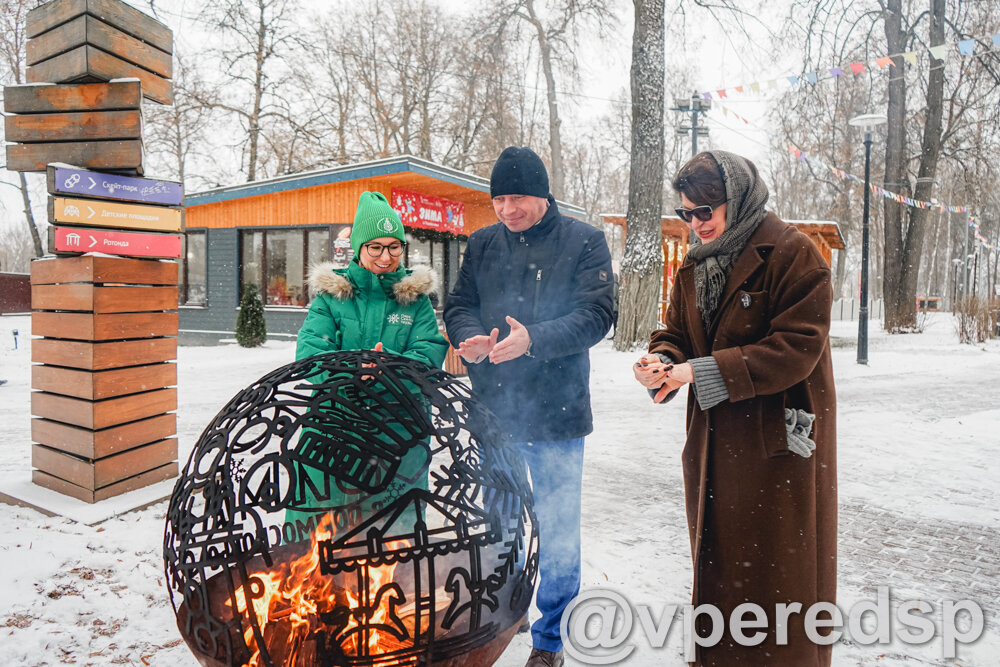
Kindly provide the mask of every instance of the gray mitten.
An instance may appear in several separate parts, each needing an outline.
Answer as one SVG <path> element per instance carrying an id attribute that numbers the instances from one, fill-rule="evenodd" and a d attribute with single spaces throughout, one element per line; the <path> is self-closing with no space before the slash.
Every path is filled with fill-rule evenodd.
<path id="1" fill-rule="evenodd" d="M 816 447 L 815 442 L 809 438 L 815 415 L 800 409 L 796 410 L 785 408 L 785 415 L 787 438 L 787 446 L 790 451 L 805 458 L 809 458 Z"/>

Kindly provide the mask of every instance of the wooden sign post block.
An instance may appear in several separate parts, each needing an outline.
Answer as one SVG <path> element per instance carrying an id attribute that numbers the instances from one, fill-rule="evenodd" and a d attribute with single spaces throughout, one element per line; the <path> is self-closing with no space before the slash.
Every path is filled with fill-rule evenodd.
<path id="1" fill-rule="evenodd" d="M 39 260 L 32 262 L 32 324 L 35 337 L 32 341 L 32 395 L 33 480 L 37 484 L 91 503 L 176 476 L 177 472 L 176 410 L 177 354 L 177 266 L 176 262 L 87 255 Z M 78 200 L 97 206 L 109 203 L 97 200 Z"/>
<path id="2" fill-rule="evenodd" d="M 37 84 L 4 86 L 4 111 L 9 114 L 40 114 L 72 112 L 127 110 L 139 110 L 141 106 L 141 89 L 139 80 L 130 80 L 102 83 L 64 84 Z"/>
<path id="3" fill-rule="evenodd" d="M 166 104 L 172 104 L 172 32 L 163 24 L 119 0 L 54 0 L 27 12 L 27 78 L 29 82 L 66 82 L 138 78 L 141 82 L 143 95 L 150 100 Z"/>

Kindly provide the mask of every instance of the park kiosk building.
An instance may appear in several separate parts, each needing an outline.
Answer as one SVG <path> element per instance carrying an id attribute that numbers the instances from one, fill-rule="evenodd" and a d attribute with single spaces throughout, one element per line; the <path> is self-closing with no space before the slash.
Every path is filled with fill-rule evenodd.
<path id="1" fill-rule="evenodd" d="M 443 280 L 434 300 L 439 312 L 456 277 L 469 233 L 496 222 L 489 194 L 489 179 L 405 155 L 203 191 L 186 196 L 186 247 L 181 272 L 180 341 L 189 344 L 207 344 L 234 337 L 242 286 L 249 283 L 260 286 L 265 306 L 268 336 L 294 338 L 303 321 L 312 297 L 307 283 L 310 266 L 329 260 L 346 266 L 353 256 L 348 239 L 358 199 L 363 190 L 382 192 L 400 214 L 407 234 L 405 266 L 431 265 Z M 584 218 L 583 209 L 560 202 L 560 209 L 568 215 Z"/>

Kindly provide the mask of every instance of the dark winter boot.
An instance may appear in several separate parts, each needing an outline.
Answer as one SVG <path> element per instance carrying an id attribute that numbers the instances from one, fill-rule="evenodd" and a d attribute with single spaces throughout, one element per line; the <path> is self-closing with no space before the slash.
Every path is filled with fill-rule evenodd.
<path id="1" fill-rule="evenodd" d="M 528 660 L 525 664 L 525 667 L 562 667 L 564 663 L 562 651 L 554 652 L 537 649 L 533 649 Z"/>

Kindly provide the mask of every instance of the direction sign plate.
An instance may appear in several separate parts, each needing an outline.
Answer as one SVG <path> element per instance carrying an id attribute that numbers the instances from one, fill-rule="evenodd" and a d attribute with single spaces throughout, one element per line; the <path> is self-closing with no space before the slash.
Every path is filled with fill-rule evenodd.
<path id="1" fill-rule="evenodd" d="M 48 190 L 50 194 L 63 194 L 156 204 L 171 205 L 181 205 L 183 201 L 183 190 L 180 184 L 175 182 L 158 180 L 98 172 L 66 166 L 48 165 Z"/>
<path id="2" fill-rule="evenodd" d="M 182 210 L 173 208 L 119 203 L 101 200 L 75 199 L 56 197 L 49 197 L 49 220 L 54 223 L 58 222 L 82 225 L 131 229 L 163 231 L 180 231 L 182 226 Z"/>
<path id="3" fill-rule="evenodd" d="M 177 235 L 136 233 L 132 232 L 120 232 L 97 229 L 65 227 L 51 227 L 50 252 L 100 252 L 108 254 L 144 257 L 171 258 L 179 258 L 181 254 L 181 237 Z"/>

